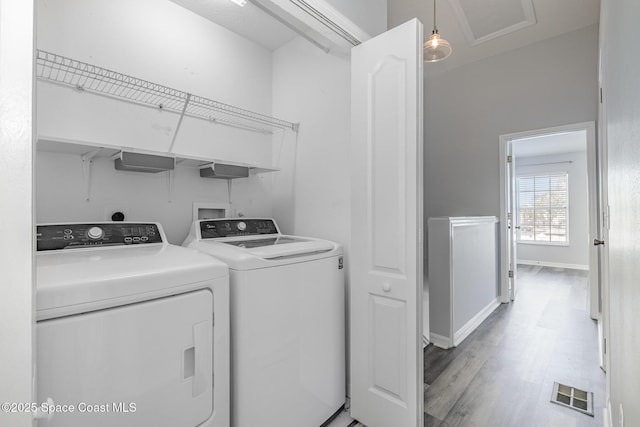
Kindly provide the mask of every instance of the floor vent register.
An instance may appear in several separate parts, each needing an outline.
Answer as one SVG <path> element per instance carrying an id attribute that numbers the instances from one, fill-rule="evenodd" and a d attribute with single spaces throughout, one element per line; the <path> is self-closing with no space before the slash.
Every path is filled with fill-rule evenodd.
<path id="1" fill-rule="evenodd" d="M 570 408 L 593 417 L 593 392 L 584 391 L 577 388 L 554 382 L 553 390 L 551 400 L 551 402 Z"/>

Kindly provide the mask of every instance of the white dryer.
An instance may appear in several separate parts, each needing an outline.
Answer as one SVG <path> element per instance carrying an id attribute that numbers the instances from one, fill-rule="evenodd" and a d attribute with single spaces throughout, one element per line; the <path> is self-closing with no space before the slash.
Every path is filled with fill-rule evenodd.
<path id="1" fill-rule="evenodd" d="M 52 403 L 47 408 L 49 419 L 40 420 L 38 426 L 81 427 L 139 427 L 143 426 L 188 427 L 229 427 L 229 294 L 227 266 L 193 250 L 169 244 L 159 223 L 109 223 L 37 225 L 37 256 L 36 329 L 37 351 L 36 374 L 38 401 Z"/>
<path id="2" fill-rule="evenodd" d="M 208 253 L 228 264 L 230 273 L 231 304 L 232 378 L 232 427 L 318 427 L 338 411 L 345 402 L 345 325 L 343 251 L 339 244 L 319 239 L 282 235 L 273 219 L 241 219 L 202 220 L 194 222 L 184 245 Z"/>

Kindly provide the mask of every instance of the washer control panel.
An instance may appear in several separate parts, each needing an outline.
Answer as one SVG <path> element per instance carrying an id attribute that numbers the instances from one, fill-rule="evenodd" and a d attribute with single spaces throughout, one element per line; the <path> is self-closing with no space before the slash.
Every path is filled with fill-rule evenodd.
<path id="1" fill-rule="evenodd" d="M 137 223 L 111 222 L 109 223 L 63 224 L 43 225 L 38 225 L 36 230 L 37 240 L 37 250 L 40 251 L 107 246 L 118 246 L 163 243 L 162 236 L 158 225 L 153 223 Z"/>
<path id="2" fill-rule="evenodd" d="M 220 219 L 204 220 L 200 222 L 201 239 L 207 239 L 231 237 L 252 236 L 270 234 L 280 234 L 274 220 L 270 219 L 256 219 L 238 218 L 236 219 Z"/>

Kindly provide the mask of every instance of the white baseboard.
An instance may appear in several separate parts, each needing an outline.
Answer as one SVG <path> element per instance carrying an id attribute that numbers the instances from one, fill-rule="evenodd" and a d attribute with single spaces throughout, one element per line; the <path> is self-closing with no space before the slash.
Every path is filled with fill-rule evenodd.
<path id="1" fill-rule="evenodd" d="M 580 264 L 559 263 L 543 261 L 527 260 L 518 259 L 517 262 L 518 264 L 539 266 L 543 266 L 550 267 L 571 269 L 582 270 L 589 270 L 589 266 Z"/>
<path id="2" fill-rule="evenodd" d="M 453 342 L 453 346 L 457 346 L 479 326 L 501 303 L 499 297 L 497 297 L 486 306 L 457 331 L 454 333 Z"/>
<path id="3" fill-rule="evenodd" d="M 612 417 L 611 410 L 611 404 L 610 400 L 607 399 L 607 404 L 603 409 L 603 426 L 606 427 L 613 427 Z"/>
<path id="4" fill-rule="evenodd" d="M 449 337 L 444 336 L 431 332 L 430 335 L 430 341 L 436 346 L 443 349 L 447 349 L 452 347 L 452 345 L 451 341 Z"/>
<path id="5" fill-rule="evenodd" d="M 426 335 L 423 335 L 423 350 L 430 342 Z"/>

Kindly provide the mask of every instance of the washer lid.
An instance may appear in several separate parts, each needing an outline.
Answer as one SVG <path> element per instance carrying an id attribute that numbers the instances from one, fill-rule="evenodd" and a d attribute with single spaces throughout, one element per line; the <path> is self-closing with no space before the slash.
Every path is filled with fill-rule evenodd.
<path id="1" fill-rule="evenodd" d="M 292 236 L 279 235 L 278 237 L 263 239 L 247 240 L 221 241 L 222 244 L 234 246 L 254 256 L 264 259 L 273 259 L 298 256 L 316 254 L 333 250 L 337 246 L 333 243 L 328 241 L 294 237 Z"/>
<path id="2" fill-rule="evenodd" d="M 236 270 L 248 270 L 272 267 L 287 264 L 310 261 L 321 258 L 342 255 L 342 249 L 340 245 L 330 241 L 314 238 L 285 235 L 281 234 L 274 220 L 261 218 L 224 218 L 195 221 L 183 245 L 210 254 L 229 265 L 229 268 Z"/>
<path id="3" fill-rule="evenodd" d="M 166 244 L 65 250 L 42 252 L 37 253 L 37 287 L 36 306 L 39 319 L 50 317 L 47 313 L 54 312 L 58 315 L 67 315 L 170 295 L 204 287 L 203 282 L 228 276 L 228 269 L 225 264 L 191 249 Z"/>
<path id="4" fill-rule="evenodd" d="M 233 270 L 249 270 L 273 267 L 288 264 L 311 261 L 332 256 L 342 255 L 342 248 L 336 243 L 324 240 L 307 238 L 299 238 L 281 235 L 280 238 L 290 239 L 292 243 L 278 244 L 268 244 L 254 240 L 196 240 L 186 241 L 185 245 L 210 255 L 225 263 Z M 255 247 L 243 247 L 244 243 L 255 244 Z"/>

